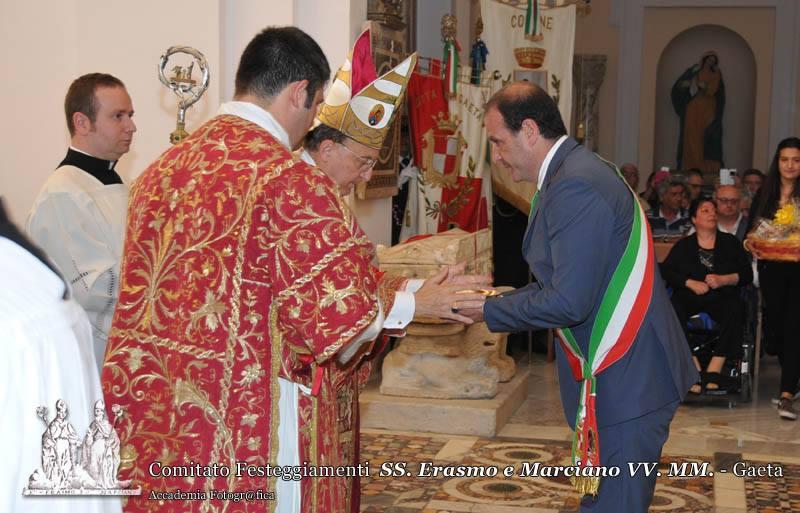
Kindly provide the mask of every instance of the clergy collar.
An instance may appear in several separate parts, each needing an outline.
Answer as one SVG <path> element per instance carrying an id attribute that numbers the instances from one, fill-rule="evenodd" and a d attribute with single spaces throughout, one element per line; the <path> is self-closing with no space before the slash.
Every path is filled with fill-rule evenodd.
<path id="1" fill-rule="evenodd" d="M 217 113 L 221 115 L 224 114 L 233 115 L 239 117 L 256 124 L 268 132 L 280 142 L 284 146 L 291 151 L 291 144 L 288 133 L 274 117 L 271 113 L 252 103 L 240 101 L 231 101 L 221 104 Z"/>
<path id="2" fill-rule="evenodd" d="M 548 152 L 540 168 L 538 176 L 537 185 L 537 190 L 541 191 L 549 166 L 558 149 L 567 139 L 567 135 L 562 135 L 553 145 Z"/>
<path id="3" fill-rule="evenodd" d="M 119 184 L 123 183 L 121 178 L 114 169 L 117 161 L 111 161 L 95 157 L 73 147 L 70 147 L 64 160 L 60 163 L 58 167 L 67 166 L 74 166 L 88 173 L 105 185 Z"/>

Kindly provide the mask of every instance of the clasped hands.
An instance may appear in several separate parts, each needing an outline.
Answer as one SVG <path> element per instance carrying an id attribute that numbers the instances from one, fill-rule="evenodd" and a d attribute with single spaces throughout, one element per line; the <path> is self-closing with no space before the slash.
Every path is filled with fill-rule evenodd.
<path id="1" fill-rule="evenodd" d="M 426 279 L 422 287 L 414 293 L 415 307 L 415 317 L 419 316 L 432 317 L 447 319 L 469 324 L 483 319 L 483 307 L 486 297 L 481 291 L 494 291 L 491 285 L 492 277 L 488 275 L 464 275 L 465 263 L 454 266 L 445 267 L 434 275 Z"/>
<path id="2" fill-rule="evenodd" d="M 726 278 L 726 276 L 715 274 L 708 274 L 703 281 L 691 279 L 687 279 L 686 286 L 688 288 L 697 295 L 704 295 L 713 289 L 717 289 L 730 284 Z"/>

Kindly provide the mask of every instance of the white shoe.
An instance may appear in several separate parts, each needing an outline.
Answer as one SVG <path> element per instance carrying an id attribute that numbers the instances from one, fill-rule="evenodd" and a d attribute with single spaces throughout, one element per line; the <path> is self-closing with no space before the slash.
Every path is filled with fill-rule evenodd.
<path id="1" fill-rule="evenodd" d="M 771 399 L 771 403 L 774 405 L 778 405 L 780 400 L 780 398 L 779 397 L 775 397 Z M 792 400 L 796 400 L 800 399 L 800 390 L 797 390 L 799 391 L 795 393 Z"/>
<path id="2" fill-rule="evenodd" d="M 787 398 L 783 398 L 779 400 L 778 409 L 778 415 L 782 418 L 788 420 L 797 420 L 797 414 L 793 407 L 792 403 L 792 399 Z"/>

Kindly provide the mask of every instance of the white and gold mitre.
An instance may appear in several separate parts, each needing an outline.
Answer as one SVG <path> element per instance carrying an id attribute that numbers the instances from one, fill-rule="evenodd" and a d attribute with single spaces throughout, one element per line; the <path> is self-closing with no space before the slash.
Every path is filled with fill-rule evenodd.
<path id="1" fill-rule="evenodd" d="M 375 75 L 369 48 L 369 32 L 365 31 L 357 40 L 351 53 L 337 72 L 333 82 L 318 113 L 317 118 L 319 122 L 336 129 L 358 142 L 376 149 L 380 149 L 403 99 L 406 86 L 416 63 L 416 53 L 411 55 L 397 66 L 380 77 L 367 82 L 363 78 Z M 365 49 L 369 57 L 365 57 Z"/>

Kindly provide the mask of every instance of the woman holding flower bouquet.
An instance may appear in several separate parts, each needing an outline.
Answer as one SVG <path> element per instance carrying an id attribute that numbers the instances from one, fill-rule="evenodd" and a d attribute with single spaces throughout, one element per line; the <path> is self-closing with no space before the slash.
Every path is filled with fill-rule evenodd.
<path id="1" fill-rule="evenodd" d="M 767 353 L 778 354 L 781 367 L 781 377 L 778 413 L 780 417 L 789 420 L 797 420 L 797 414 L 792 403 L 800 378 L 800 262 L 774 261 L 761 259 L 758 266 L 762 295 L 762 306 L 764 314 Z M 753 202 L 749 218 L 758 231 L 763 229 L 759 224 L 761 219 L 772 220 L 768 229 L 775 229 L 781 233 L 775 238 L 788 239 L 800 239 L 800 187 L 797 182 L 800 177 L 800 138 L 790 137 L 781 141 L 778 145 L 764 184 Z"/>

